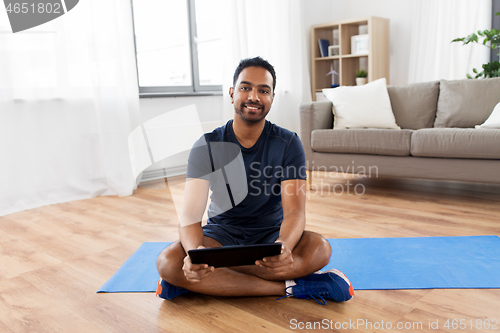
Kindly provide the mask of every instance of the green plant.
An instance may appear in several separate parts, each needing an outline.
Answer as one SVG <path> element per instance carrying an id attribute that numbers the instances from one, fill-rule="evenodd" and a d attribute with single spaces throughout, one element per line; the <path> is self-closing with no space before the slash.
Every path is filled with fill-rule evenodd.
<path id="1" fill-rule="evenodd" d="M 486 46 L 495 51 L 500 57 L 500 30 L 494 29 L 490 30 L 486 30 L 482 31 L 480 29 L 477 33 L 473 33 L 465 37 L 455 39 L 451 42 L 463 42 L 463 46 L 470 43 L 481 43 Z M 487 78 L 500 77 L 500 63 L 497 61 L 493 61 L 482 65 L 483 70 L 480 73 L 475 67 L 473 70 L 476 79 L 482 77 Z M 494 16 L 500 16 L 500 12 L 496 12 Z M 470 74 L 466 74 L 469 79 L 473 78 Z M 479 38 L 483 38 L 482 42 L 480 42 Z M 486 44 L 489 42 L 489 45 Z"/>
<path id="2" fill-rule="evenodd" d="M 367 77 L 368 74 L 366 70 L 362 69 L 358 70 L 356 70 L 356 77 L 360 77 L 363 78 Z"/>

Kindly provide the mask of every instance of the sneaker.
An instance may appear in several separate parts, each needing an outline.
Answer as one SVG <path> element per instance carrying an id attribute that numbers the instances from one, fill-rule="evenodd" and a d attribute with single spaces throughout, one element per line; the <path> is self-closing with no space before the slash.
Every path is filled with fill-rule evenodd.
<path id="1" fill-rule="evenodd" d="M 295 279 L 294 281 L 296 285 L 287 287 L 285 291 L 287 295 L 286 295 L 281 298 L 293 296 L 302 299 L 313 299 L 320 304 L 324 305 L 327 303 L 326 299 L 342 302 L 349 300 L 354 296 L 354 291 L 351 283 L 343 273 L 335 269 L 333 269 L 323 272 L 320 271 L 301 278 Z"/>
<path id="2" fill-rule="evenodd" d="M 188 292 L 189 292 L 189 290 L 179 287 L 173 285 L 169 283 L 161 278 L 159 278 L 156 291 L 156 296 L 164 299 L 171 300 L 176 297 L 184 294 Z"/>

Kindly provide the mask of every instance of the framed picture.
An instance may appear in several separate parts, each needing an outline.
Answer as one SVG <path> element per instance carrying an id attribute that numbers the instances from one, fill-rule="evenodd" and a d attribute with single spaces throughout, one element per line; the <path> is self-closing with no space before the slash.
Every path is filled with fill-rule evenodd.
<path id="1" fill-rule="evenodd" d="M 328 56 L 330 57 L 334 56 L 338 56 L 340 54 L 339 49 L 339 45 L 332 45 L 328 47 Z"/>
<path id="2" fill-rule="evenodd" d="M 351 54 L 353 55 L 368 54 L 369 52 L 369 36 L 368 34 L 364 34 L 362 35 L 356 35 L 351 37 Z"/>

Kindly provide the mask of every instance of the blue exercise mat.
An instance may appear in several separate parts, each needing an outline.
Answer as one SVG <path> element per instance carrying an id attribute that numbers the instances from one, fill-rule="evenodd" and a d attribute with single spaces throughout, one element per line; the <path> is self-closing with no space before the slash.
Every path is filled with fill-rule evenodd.
<path id="1" fill-rule="evenodd" d="M 156 286 L 159 278 L 159 274 L 156 267 L 156 262 L 158 255 L 172 242 L 144 242 L 119 269 L 97 292 L 106 292 L 110 293 L 119 292 L 151 292 L 156 291 Z"/>
<path id="2" fill-rule="evenodd" d="M 464 236 L 459 237 L 373 238 L 349 239 L 329 239 L 332 249 L 332 256 L 330 262 L 323 270 L 334 268 L 341 270 L 351 281 L 355 290 L 417 289 L 452 288 L 500 288 L 500 238 L 496 236 Z M 156 259 L 159 254 L 169 243 L 147 243 L 143 244 L 101 288 L 98 292 L 155 292 L 159 275 L 156 269 Z"/>
<path id="3" fill-rule="evenodd" d="M 496 236 L 463 236 L 461 237 L 376 238 L 350 239 L 337 239 L 329 240 L 332 247 L 332 256 L 329 263 L 323 270 L 334 268 L 341 270 L 352 282 L 354 289 L 361 290 L 412 289 L 457 288 L 500 288 L 500 238 Z"/>

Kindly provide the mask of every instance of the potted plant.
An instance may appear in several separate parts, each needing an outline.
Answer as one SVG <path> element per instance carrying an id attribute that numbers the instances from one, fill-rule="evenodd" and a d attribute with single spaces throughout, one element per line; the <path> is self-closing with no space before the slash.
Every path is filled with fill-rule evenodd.
<path id="1" fill-rule="evenodd" d="M 452 42 L 463 42 L 463 45 L 473 42 L 482 44 L 497 52 L 500 57 L 500 52 L 496 51 L 500 49 L 500 30 L 494 29 L 490 30 L 486 30 L 482 31 L 480 29 L 477 33 L 473 33 L 465 37 L 453 39 Z M 500 63 L 497 61 L 492 61 L 482 65 L 483 71 L 479 72 L 475 67 L 473 70 L 476 79 L 483 77 L 486 78 L 500 77 Z M 470 74 L 466 73 L 467 77 L 471 80 L 473 78 Z M 500 16 L 500 12 L 496 12 L 494 16 Z M 481 37 L 482 41 L 479 40 Z"/>
<path id="2" fill-rule="evenodd" d="M 359 85 L 363 85 L 367 83 L 367 76 L 368 74 L 366 70 L 362 69 L 358 70 L 356 70 L 356 83 L 359 87 Z"/>

